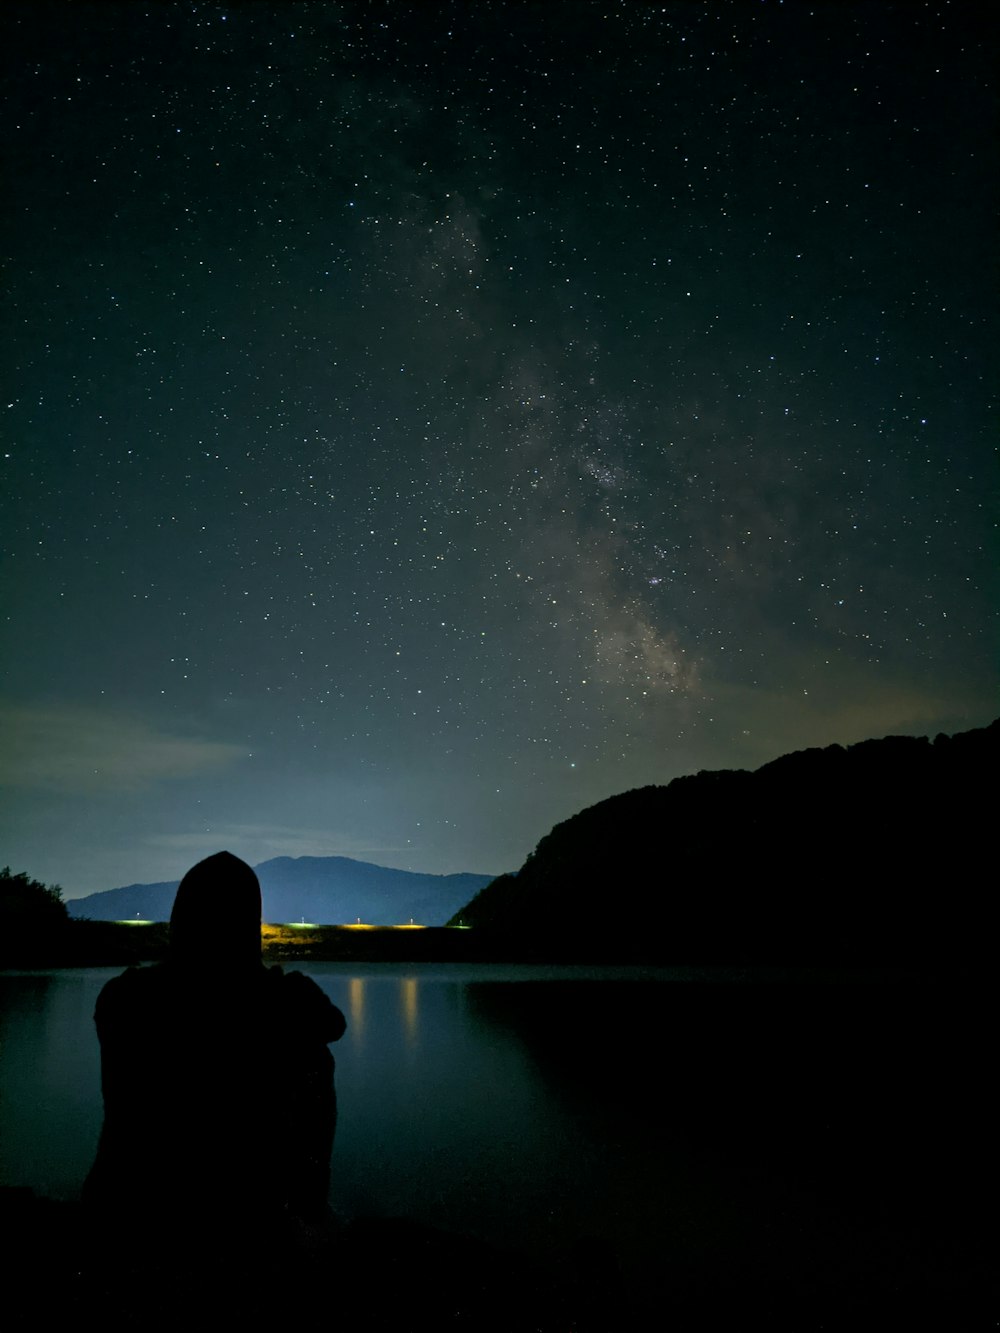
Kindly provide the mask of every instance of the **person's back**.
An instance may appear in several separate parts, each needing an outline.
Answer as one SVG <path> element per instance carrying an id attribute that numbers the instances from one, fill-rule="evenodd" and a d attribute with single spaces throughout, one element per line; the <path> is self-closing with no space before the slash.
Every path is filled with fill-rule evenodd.
<path id="1" fill-rule="evenodd" d="M 329 1043 L 343 1035 L 344 1017 L 309 978 L 260 963 L 260 887 L 251 868 L 225 852 L 200 863 L 182 880 L 172 914 L 170 958 L 157 966 L 130 969 L 103 988 L 94 1014 L 101 1045 L 105 1120 L 96 1158 L 83 1196 L 104 1224 L 104 1231 L 130 1240 L 172 1237 L 172 1243 L 197 1248 L 210 1236 L 217 1242 L 264 1233 L 284 1216 L 315 1217 L 325 1209 L 336 1112 Z"/>

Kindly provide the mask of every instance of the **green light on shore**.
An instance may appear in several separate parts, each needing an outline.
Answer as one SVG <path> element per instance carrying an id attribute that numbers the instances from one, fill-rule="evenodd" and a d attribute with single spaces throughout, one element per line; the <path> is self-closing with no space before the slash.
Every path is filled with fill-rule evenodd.
<path id="1" fill-rule="evenodd" d="M 137 918 L 124 919 L 116 921 L 114 924 L 136 926 L 146 926 L 156 924 L 155 921 Z"/>

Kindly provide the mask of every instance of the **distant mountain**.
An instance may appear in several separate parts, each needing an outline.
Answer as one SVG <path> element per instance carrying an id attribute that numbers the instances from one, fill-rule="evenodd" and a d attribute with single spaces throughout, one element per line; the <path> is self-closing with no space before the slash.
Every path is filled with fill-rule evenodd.
<path id="1" fill-rule="evenodd" d="M 357 920 L 374 925 L 404 924 L 412 920 L 421 925 L 443 925 L 477 891 L 492 880 L 493 876 L 472 873 L 445 875 L 419 874 L 341 857 L 276 857 L 254 867 L 261 883 L 264 920 L 273 923 L 305 921 L 326 924 L 351 923 Z M 67 901 L 71 917 L 105 920 L 141 919 L 168 921 L 178 881 L 145 884 L 134 884 Z"/>
<path id="2" fill-rule="evenodd" d="M 955 961 L 988 948 L 988 866 L 995 861 L 995 787 L 1000 749 L 1000 720 L 982 729 L 929 739 L 899 736 L 788 754 L 756 770 L 703 772 L 611 797 L 552 828 L 516 876 L 504 875 L 481 891 L 457 916 L 467 925 L 551 945 L 563 955 L 613 951 L 676 962 L 889 961 Z"/>

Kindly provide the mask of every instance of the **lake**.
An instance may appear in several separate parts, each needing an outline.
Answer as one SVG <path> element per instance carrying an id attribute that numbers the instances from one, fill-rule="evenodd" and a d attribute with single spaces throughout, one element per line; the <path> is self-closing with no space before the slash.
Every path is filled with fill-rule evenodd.
<path id="1" fill-rule="evenodd" d="M 884 977 L 802 981 L 724 970 L 342 964 L 303 967 L 346 1014 L 348 1033 L 335 1047 L 339 1118 L 333 1161 L 332 1207 L 342 1217 L 401 1217 L 515 1249 L 567 1271 L 592 1260 L 616 1267 L 636 1309 L 659 1309 L 665 1290 L 692 1307 L 722 1292 L 788 1290 L 829 1298 L 956 1306 L 976 1303 L 989 1268 L 983 1216 L 994 1185 L 986 995 L 973 985 Z M 26 1185 L 51 1198 L 76 1198 L 94 1153 L 101 1122 L 99 1051 L 91 1017 L 99 989 L 118 969 L 86 969 L 0 976 L 0 1185 Z"/>

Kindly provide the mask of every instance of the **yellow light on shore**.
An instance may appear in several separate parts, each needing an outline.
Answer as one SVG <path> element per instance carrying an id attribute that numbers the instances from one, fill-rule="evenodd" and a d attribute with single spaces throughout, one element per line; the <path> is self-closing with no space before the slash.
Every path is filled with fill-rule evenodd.
<path id="1" fill-rule="evenodd" d="M 364 922 L 358 917 L 354 922 L 325 925 L 318 923 L 304 921 L 268 924 L 263 922 L 261 929 L 262 939 L 266 941 L 280 940 L 283 933 L 288 931 L 329 930 L 359 930 L 368 931 L 391 930 L 423 930 L 428 928 L 425 924 L 416 922 L 411 918 L 408 922 L 389 925 L 381 925 Z M 153 924 L 131 921 L 122 924 Z"/>

